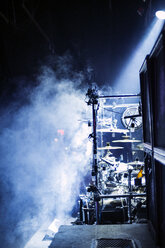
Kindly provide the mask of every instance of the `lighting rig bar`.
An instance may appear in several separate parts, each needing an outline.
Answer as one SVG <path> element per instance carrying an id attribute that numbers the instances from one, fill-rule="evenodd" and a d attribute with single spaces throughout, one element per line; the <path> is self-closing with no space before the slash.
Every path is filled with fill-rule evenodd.
<path id="1" fill-rule="evenodd" d="M 142 96 L 139 94 L 130 94 L 128 95 L 116 95 L 102 96 L 98 96 L 98 98 L 124 98 L 133 97 L 134 98 Z"/>
<path id="2" fill-rule="evenodd" d="M 99 198 L 102 199 L 107 198 L 105 199 L 112 198 L 124 198 L 131 197 L 129 198 L 140 197 L 146 197 L 146 193 L 140 193 L 134 194 L 130 192 L 131 193 L 125 194 L 118 194 L 114 195 L 116 194 L 106 195 L 99 195 Z"/>

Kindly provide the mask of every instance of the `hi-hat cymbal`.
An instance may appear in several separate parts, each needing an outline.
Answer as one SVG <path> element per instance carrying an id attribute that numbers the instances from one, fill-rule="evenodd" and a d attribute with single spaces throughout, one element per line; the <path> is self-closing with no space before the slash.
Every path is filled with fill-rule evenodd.
<path id="1" fill-rule="evenodd" d="M 99 147 L 96 149 L 101 150 L 108 150 L 119 149 L 123 149 L 124 147 L 110 146 L 106 146 L 104 147 Z"/>
<path id="2" fill-rule="evenodd" d="M 97 132 L 105 132 L 118 133 L 126 133 L 130 131 L 126 129 L 111 129 L 105 128 L 107 129 L 97 129 Z"/>
<path id="3" fill-rule="evenodd" d="M 123 139 L 121 140 L 114 140 L 111 142 L 118 143 L 118 142 L 125 143 L 132 143 L 136 142 L 138 142 L 136 143 L 141 142 L 141 140 L 129 139 Z"/>

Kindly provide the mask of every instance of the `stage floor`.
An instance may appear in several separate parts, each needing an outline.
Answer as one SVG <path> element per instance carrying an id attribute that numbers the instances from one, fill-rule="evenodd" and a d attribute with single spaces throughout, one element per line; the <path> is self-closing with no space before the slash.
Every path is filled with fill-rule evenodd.
<path id="1" fill-rule="evenodd" d="M 156 247 L 152 238 L 152 236 L 148 228 L 148 224 L 122 224 L 120 225 L 62 225 L 59 229 L 58 233 L 56 233 L 49 247 L 50 248 L 95 248 L 96 246 L 94 245 L 97 239 L 129 239 L 134 240 L 137 245 L 137 248 L 156 248 Z"/>

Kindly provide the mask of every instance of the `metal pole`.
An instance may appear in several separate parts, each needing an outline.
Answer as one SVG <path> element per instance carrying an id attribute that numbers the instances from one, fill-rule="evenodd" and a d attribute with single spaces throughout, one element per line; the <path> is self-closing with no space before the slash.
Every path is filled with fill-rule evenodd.
<path id="1" fill-rule="evenodd" d="M 128 201 L 128 215 L 129 223 L 131 224 L 132 223 L 131 214 L 131 199 L 129 196 Z M 130 194 L 132 189 L 131 184 L 131 176 L 132 170 L 130 169 L 128 169 L 128 186 L 129 192 Z"/>
<path id="2" fill-rule="evenodd" d="M 95 186 L 97 187 L 98 182 L 97 179 L 97 143 L 96 128 L 96 110 L 97 112 L 96 107 L 97 105 L 94 103 L 92 103 L 93 120 L 93 166 L 92 170 L 93 174 L 91 175 L 95 176 Z"/>
<path id="3" fill-rule="evenodd" d="M 142 197 L 146 197 L 146 193 L 141 193 L 135 194 L 134 192 L 134 195 L 131 191 L 130 193 L 124 194 L 118 194 L 104 195 L 99 195 L 100 200 L 101 199 L 108 198 L 106 199 L 111 198 L 127 198 Z"/>
<path id="4" fill-rule="evenodd" d="M 93 163 L 92 174 L 95 178 L 95 185 L 97 189 L 98 184 L 97 171 L 98 173 L 97 162 L 97 137 L 96 133 L 97 119 L 97 105 L 94 100 L 92 104 L 93 121 Z M 99 202 L 97 199 L 95 203 L 96 215 L 96 224 L 99 224 Z"/>
<path id="5" fill-rule="evenodd" d="M 123 98 L 134 97 L 137 98 L 135 97 L 139 97 L 142 95 L 138 94 L 137 94 L 123 95 L 125 94 L 121 95 L 116 95 L 102 96 L 98 96 L 98 98 Z"/>

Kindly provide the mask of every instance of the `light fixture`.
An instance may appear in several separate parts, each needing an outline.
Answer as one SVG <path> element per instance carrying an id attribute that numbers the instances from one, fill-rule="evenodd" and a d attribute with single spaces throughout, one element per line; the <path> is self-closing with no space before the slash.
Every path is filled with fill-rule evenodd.
<path id="1" fill-rule="evenodd" d="M 164 20 L 165 18 L 165 4 L 164 0 L 159 0 L 155 1 L 155 16 L 159 19 Z"/>
<path id="2" fill-rule="evenodd" d="M 165 10 L 159 10 L 155 12 L 156 17 L 159 19 L 164 20 L 165 18 Z"/>

